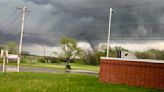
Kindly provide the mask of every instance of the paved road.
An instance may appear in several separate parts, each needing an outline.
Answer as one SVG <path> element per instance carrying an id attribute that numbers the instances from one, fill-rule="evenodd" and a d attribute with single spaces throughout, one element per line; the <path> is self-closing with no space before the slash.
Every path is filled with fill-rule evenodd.
<path id="1" fill-rule="evenodd" d="M 32 67 L 20 66 L 20 72 L 42 72 L 55 73 L 61 73 L 65 71 L 63 70 L 62 70 L 51 68 L 46 68 Z M 10 72 L 15 71 L 16 71 L 16 66 L 7 65 L 6 68 L 7 71 L 12 71 Z M 0 70 L 2 70 L 2 65 L 0 65 Z"/>
<path id="2" fill-rule="evenodd" d="M 98 77 L 98 72 L 93 71 L 79 70 L 71 70 L 67 71 L 60 69 L 50 68 L 46 68 L 32 67 L 20 66 L 20 72 L 36 72 L 51 73 L 62 73 L 60 74 L 65 73 L 77 73 L 84 74 L 97 75 Z M 16 71 L 16 66 L 7 65 L 6 68 L 6 70 L 11 72 Z M 2 65 L 0 65 L 0 72 L 2 69 Z"/>

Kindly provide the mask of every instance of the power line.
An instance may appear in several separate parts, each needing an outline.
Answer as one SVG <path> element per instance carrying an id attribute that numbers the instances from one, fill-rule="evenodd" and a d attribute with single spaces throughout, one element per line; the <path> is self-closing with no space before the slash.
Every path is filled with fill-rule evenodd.
<path id="1" fill-rule="evenodd" d="M 1 2 L 0 5 L 1 6 L 5 6 L 15 8 L 17 6 L 6 3 Z"/>
<path id="2" fill-rule="evenodd" d="M 37 35 L 46 36 L 44 35 L 51 36 L 56 36 L 56 34 L 50 34 L 38 33 L 26 32 L 24 32 L 24 34 L 33 35 Z"/>
<path id="3" fill-rule="evenodd" d="M 138 24 L 149 25 L 159 24 L 164 25 L 163 23 L 159 23 L 151 22 L 147 22 L 143 23 L 117 23 L 113 24 L 115 23 L 111 24 L 112 26 L 125 25 L 134 25 Z M 73 25 L 89 25 L 93 26 L 91 25 L 96 26 L 107 26 L 109 24 L 105 23 L 84 23 L 86 24 L 82 23 L 84 24 L 80 23 L 77 23 Z M 62 24 L 60 25 L 65 24 L 70 24 L 68 23 L 54 23 L 54 25 L 57 24 Z"/>
<path id="4" fill-rule="evenodd" d="M 15 29 L 14 28 L 14 27 L 18 30 L 13 30 L 16 31 L 20 30 L 18 29 L 20 24 L 19 22 L 14 25 L 11 24 L 15 24 L 11 22 L 10 24 L 12 25 L 9 25 L 8 23 L 8 25 L 4 27 L 3 25 L 4 29 L 3 27 L 1 30 L 6 32 L 7 31 Z"/>
<path id="5" fill-rule="evenodd" d="M 137 36 L 125 36 L 127 37 L 122 37 L 118 38 L 120 37 L 115 38 L 111 38 L 111 40 L 164 40 L 164 38 L 160 37 L 154 37 L 150 36 L 152 37 L 149 36 L 145 37 L 139 36 L 135 37 Z M 43 37 L 44 37 L 44 36 L 50 38 L 56 38 L 61 39 L 58 37 L 62 37 L 60 36 L 53 36 L 45 35 L 43 36 L 43 33 L 42 36 L 39 37 Z M 85 36 L 81 38 L 76 36 L 72 36 L 62 35 L 62 36 L 74 38 L 81 39 L 85 39 Z M 108 39 L 102 39 L 104 38 L 100 39 L 102 38 L 98 39 L 97 39 L 94 38 L 90 40 L 102 40 L 106 41 Z M 36 37 L 36 36 L 34 33 L 35 37 Z M 32 34 L 27 34 L 30 35 Z M 25 32 L 25 34 L 26 34 L 26 33 Z"/>
<path id="6" fill-rule="evenodd" d="M 14 28 L 17 28 L 19 26 L 19 21 L 17 22 L 19 16 L 16 17 L 13 20 L 11 20 L 2 25 L 0 25 L 1 31 L 10 31 L 12 29 L 13 30 Z M 16 22 L 17 22 L 17 23 Z"/>
<path id="7" fill-rule="evenodd" d="M 16 12 L 18 10 L 16 9 L 15 8 L 14 12 L 12 12 L 10 16 L 7 17 L 7 18 L 0 22 L 0 26 L 1 25 L 5 23 L 9 20 L 11 19 L 9 18 L 12 18 Z"/>
<path id="8" fill-rule="evenodd" d="M 11 40 L 13 41 L 14 40 L 18 39 L 20 34 L 18 33 L 14 34 L 13 36 L 13 34 L 9 36 L 11 37 L 6 37 L 1 40 L 0 41 L 3 42 L 7 42 Z"/>

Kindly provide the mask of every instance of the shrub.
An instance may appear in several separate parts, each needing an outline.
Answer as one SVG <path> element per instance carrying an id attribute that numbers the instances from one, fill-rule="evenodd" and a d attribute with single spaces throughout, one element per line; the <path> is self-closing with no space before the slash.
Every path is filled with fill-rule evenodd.
<path id="1" fill-rule="evenodd" d="M 135 53 L 137 57 L 137 58 L 144 59 L 151 59 L 164 60 L 164 51 L 163 50 L 153 49 L 149 49 L 149 50 L 142 52 L 137 52 Z"/>
<path id="2" fill-rule="evenodd" d="M 100 57 L 104 55 L 105 54 L 101 52 L 91 53 L 93 52 L 88 52 L 84 54 L 86 55 L 82 58 L 84 59 L 81 59 L 81 63 L 82 62 L 89 65 L 99 65 Z"/>
<path id="3" fill-rule="evenodd" d="M 62 58 L 49 57 L 41 57 L 43 58 L 39 58 L 38 61 L 42 63 L 55 63 L 64 62 L 64 59 Z"/>
<path id="4" fill-rule="evenodd" d="M 21 63 L 28 63 L 32 64 L 37 63 L 37 58 L 33 56 L 22 56 L 21 59 Z"/>

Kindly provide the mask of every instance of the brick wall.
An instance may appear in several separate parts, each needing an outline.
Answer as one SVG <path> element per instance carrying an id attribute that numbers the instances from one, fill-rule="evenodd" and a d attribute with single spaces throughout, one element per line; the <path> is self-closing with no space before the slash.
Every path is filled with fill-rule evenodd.
<path id="1" fill-rule="evenodd" d="M 158 62 L 150 60 L 150 62 L 147 60 L 135 60 L 121 59 L 111 58 L 105 59 L 107 58 L 102 58 L 100 62 L 100 81 L 105 82 L 107 82 L 117 84 L 125 84 L 133 86 L 138 86 L 152 88 L 163 89 L 164 91 L 164 65 L 163 61 Z"/>

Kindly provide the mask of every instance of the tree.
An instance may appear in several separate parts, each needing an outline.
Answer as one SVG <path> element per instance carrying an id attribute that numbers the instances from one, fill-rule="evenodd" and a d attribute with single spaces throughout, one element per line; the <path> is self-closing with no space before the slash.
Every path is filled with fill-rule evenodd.
<path id="1" fill-rule="evenodd" d="M 109 57 L 117 57 L 117 53 L 116 53 L 115 49 L 114 49 L 111 47 L 109 47 Z M 105 50 L 105 55 L 104 53 L 105 57 L 107 53 L 107 47 Z"/>
<path id="2" fill-rule="evenodd" d="M 5 47 L 1 45 L 0 46 L 0 50 L 6 49 L 5 48 Z"/>
<path id="3" fill-rule="evenodd" d="M 82 55 L 83 50 L 82 52 L 82 49 L 77 46 L 77 41 L 74 39 L 66 37 L 62 37 L 60 40 L 60 42 L 62 46 L 63 54 L 65 58 L 67 63 L 66 67 L 67 69 L 71 69 L 71 67 L 69 63 L 71 62 L 69 61 L 73 61 L 71 60 L 78 56 L 79 58 L 81 53 Z"/>
<path id="4" fill-rule="evenodd" d="M 17 54 L 17 46 L 15 42 L 8 42 L 6 46 L 7 51 L 8 49 L 9 54 Z"/>
<path id="5" fill-rule="evenodd" d="M 101 55 L 102 56 L 106 56 L 104 54 L 106 53 L 102 52 L 94 52 L 94 53 L 91 51 L 85 51 L 84 54 L 82 61 L 86 64 L 89 65 L 98 65 L 100 60 Z"/>
<path id="6" fill-rule="evenodd" d="M 21 54 L 24 55 L 29 55 L 31 54 L 27 51 L 22 51 Z"/>
<path id="7" fill-rule="evenodd" d="M 116 46 L 114 47 L 115 51 L 128 51 L 128 49 L 126 49 L 120 46 Z"/>

